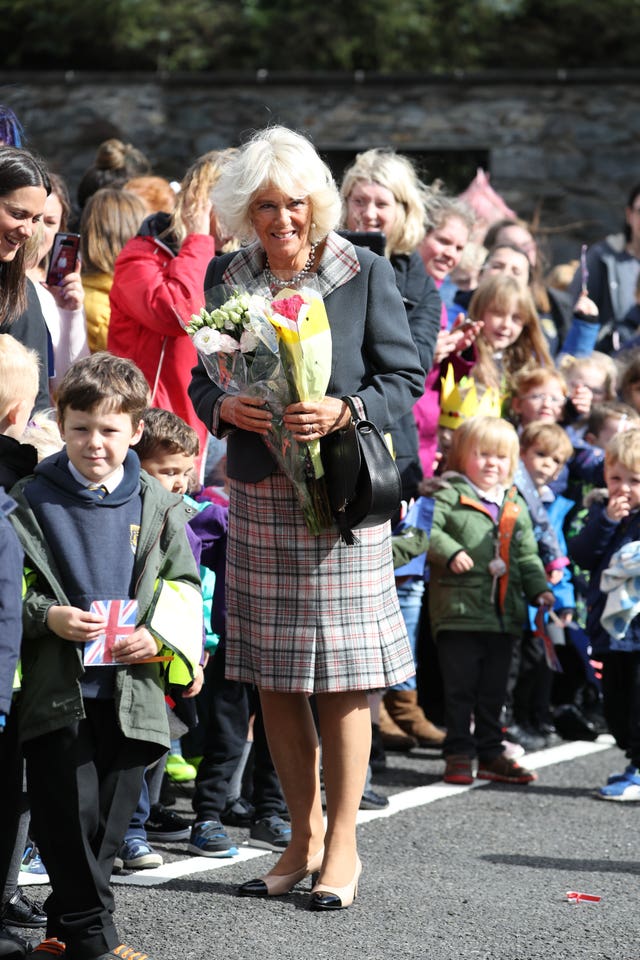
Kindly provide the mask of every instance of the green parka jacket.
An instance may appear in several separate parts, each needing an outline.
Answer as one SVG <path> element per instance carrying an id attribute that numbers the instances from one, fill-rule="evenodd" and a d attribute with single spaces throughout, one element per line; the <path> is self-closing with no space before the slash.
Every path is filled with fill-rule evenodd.
<path id="1" fill-rule="evenodd" d="M 29 476 L 14 486 L 12 494 L 18 505 L 11 518 L 24 549 L 26 590 L 23 615 L 22 686 L 18 705 L 20 737 L 26 740 L 54 731 L 84 717 L 80 680 L 84 671 L 82 660 L 83 646 L 58 637 L 46 626 L 46 614 L 52 604 L 68 605 L 55 560 L 23 492 Z M 134 560 L 135 598 L 138 603 L 138 625 L 145 625 L 162 645 L 173 652 L 184 683 L 191 679 L 202 647 L 202 608 L 199 573 L 185 532 L 185 523 L 195 512 L 179 498 L 163 490 L 159 484 L 141 471 L 140 479 L 142 503 L 141 524 Z M 148 663 L 104 668 L 116 670 L 116 708 L 120 727 L 127 737 L 169 747 L 169 736 L 164 685 L 165 663 Z"/>
<path id="2" fill-rule="evenodd" d="M 540 593 L 548 589 L 547 578 L 539 555 L 531 521 L 525 502 L 513 487 L 505 498 L 496 523 L 463 476 L 456 474 L 446 478 L 449 482 L 435 493 L 435 507 L 428 553 L 430 570 L 429 607 L 434 637 L 441 630 L 459 630 L 520 635 L 527 621 L 526 601 L 533 603 Z M 454 574 L 448 564 L 460 550 L 467 551 L 475 565 L 466 573 Z M 508 571 L 497 579 L 496 586 L 488 565 L 496 556 L 496 545 Z"/>

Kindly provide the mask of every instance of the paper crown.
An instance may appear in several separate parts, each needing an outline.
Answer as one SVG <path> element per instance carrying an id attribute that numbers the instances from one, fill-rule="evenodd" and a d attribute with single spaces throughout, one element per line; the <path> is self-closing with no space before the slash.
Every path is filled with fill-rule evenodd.
<path id="1" fill-rule="evenodd" d="M 474 379 L 470 377 L 464 377 L 456 383 L 452 365 L 449 364 L 444 378 L 441 385 L 439 426 L 455 430 L 465 421 L 475 416 L 491 416 L 498 417 L 502 414 L 499 393 L 492 388 L 487 388 L 479 395 Z"/>

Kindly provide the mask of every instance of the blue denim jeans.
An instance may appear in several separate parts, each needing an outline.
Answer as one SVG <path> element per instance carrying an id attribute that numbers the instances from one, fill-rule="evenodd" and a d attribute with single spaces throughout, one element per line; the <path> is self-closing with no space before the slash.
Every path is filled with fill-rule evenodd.
<path id="1" fill-rule="evenodd" d="M 417 668 L 417 653 L 418 635 L 422 603 L 425 585 L 421 577 L 413 577 L 398 583 L 396 580 L 396 585 L 400 608 L 406 626 L 414 663 Z M 416 690 L 416 675 L 390 688 L 394 690 Z"/>

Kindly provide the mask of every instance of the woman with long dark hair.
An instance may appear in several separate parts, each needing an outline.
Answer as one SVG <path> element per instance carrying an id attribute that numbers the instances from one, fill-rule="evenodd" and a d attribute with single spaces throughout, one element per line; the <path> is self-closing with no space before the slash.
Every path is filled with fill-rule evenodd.
<path id="1" fill-rule="evenodd" d="M 25 275 L 26 246 L 36 233 L 50 188 L 48 176 L 41 163 L 24 150 L 0 145 L 0 333 L 9 333 L 27 345 L 44 351 L 44 387 L 48 404 L 46 353 L 46 328 L 40 311 L 39 317 L 28 309 L 27 281 Z M 13 916 L 19 864 L 14 857 L 19 826 L 23 777 L 22 755 L 18 744 L 16 715 L 13 709 L 5 718 L 4 732 L 0 737 L 0 767 L 3 772 L 3 785 L 0 791 L 0 821 L 3 825 L 0 835 L 0 892 L 5 892 L 12 902 L 3 906 L 3 914 L 9 922 Z M 26 945 L 4 928 L 4 919 L 0 924 L 0 955 L 7 960 L 16 960 L 26 955 Z M 7 647 L 3 643 L 0 647 L 0 683 L 10 696 L 13 682 L 13 667 L 5 676 Z M 3 606 L 8 599 L 4 592 L 0 598 Z M 35 906 L 26 901 L 27 910 Z M 23 846 L 21 842 L 19 852 L 21 856 Z"/>
<path id="2" fill-rule="evenodd" d="M 0 150 L 0 333 L 8 333 L 38 353 L 41 365 L 39 390 L 35 409 L 49 407 L 47 330 L 35 290 L 24 274 L 27 255 L 26 245 L 33 236 L 42 217 L 45 201 L 51 190 L 48 174 L 42 162 L 25 150 L 4 146 Z"/>

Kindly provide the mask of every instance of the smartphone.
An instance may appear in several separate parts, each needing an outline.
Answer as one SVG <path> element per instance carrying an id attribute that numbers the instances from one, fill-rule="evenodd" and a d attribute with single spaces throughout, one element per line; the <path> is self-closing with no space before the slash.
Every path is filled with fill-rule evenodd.
<path id="1" fill-rule="evenodd" d="M 385 253 L 386 238 L 384 233 L 377 231 L 360 231 L 338 230 L 339 235 L 343 237 L 355 245 L 367 247 L 373 252 L 384 257 Z"/>
<path id="2" fill-rule="evenodd" d="M 78 259 L 80 234 L 74 233 L 59 232 L 55 235 L 50 257 L 50 261 L 46 279 L 47 284 L 53 286 L 60 285 L 64 277 L 75 271 Z"/>
<path id="3" fill-rule="evenodd" d="M 459 324 L 451 328 L 451 332 L 458 332 L 466 330 L 474 326 L 475 321 L 468 317 Z"/>

